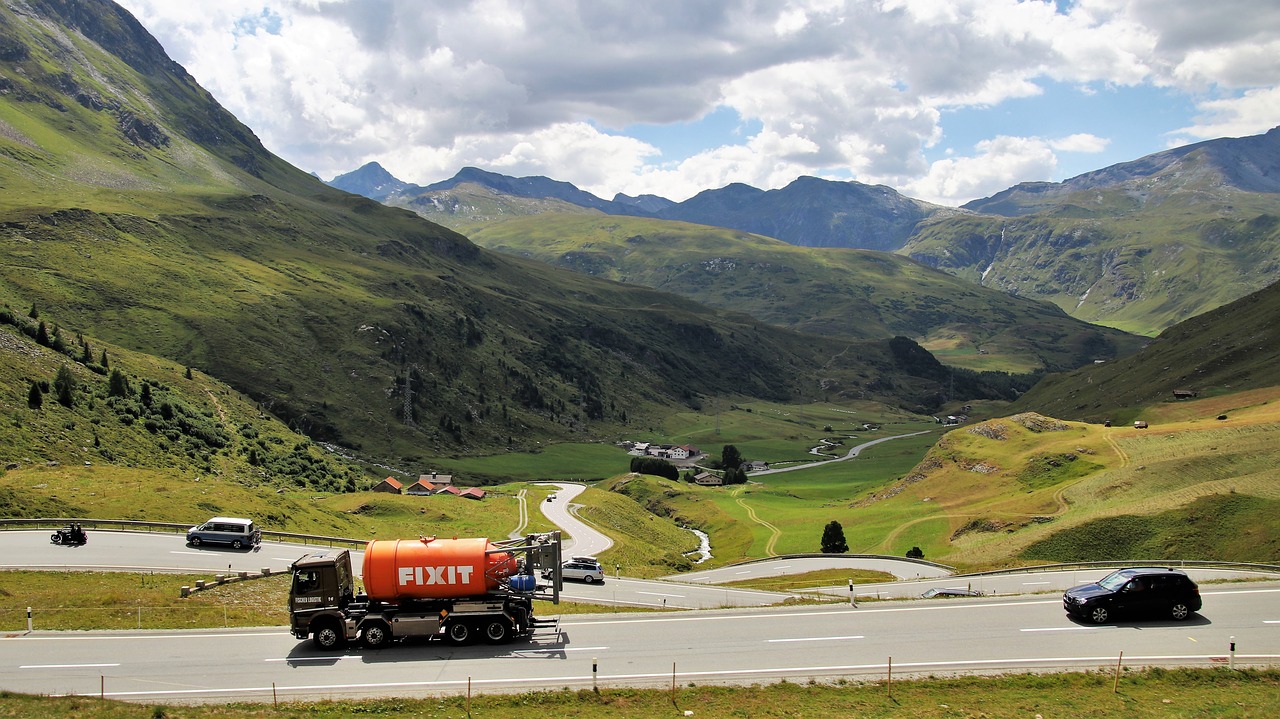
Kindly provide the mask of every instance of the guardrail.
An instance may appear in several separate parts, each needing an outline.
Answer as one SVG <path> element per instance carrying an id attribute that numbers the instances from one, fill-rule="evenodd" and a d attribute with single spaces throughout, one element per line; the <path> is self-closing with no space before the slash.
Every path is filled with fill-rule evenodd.
<path id="1" fill-rule="evenodd" d="M 970 577 L 993 576 L 1006 574 L 1061 571 L 1076 569 L 1096 569 L 1117 567 L 1154 567 L 1232 569 L 1273 573 L 1280 573 L 1280 565 L 1260 563 L 1234 562 L 1207 560 L 1144 560 L 1129 560 L 1080 562 L 1043 565 L 1033 565 L 955 575 L 959 577 Z"/>
<path id="2" fill-rule="evenodd" d="M 193 524 L 157 522 L 136 520 L 114 520 L 87 518 L 61 517 L 57 518 L 13 519 L 0 519 L 0 531 L 65 527 L 72 523 L 79 523 L 82 528 L 89 529 L 142 532 L 149 533 L 169 533 L 184 534 Z M 368 540 L 263 530 L 262 538 L 280 541 L 332 546 L 341 546 L 362 549 Z"/>

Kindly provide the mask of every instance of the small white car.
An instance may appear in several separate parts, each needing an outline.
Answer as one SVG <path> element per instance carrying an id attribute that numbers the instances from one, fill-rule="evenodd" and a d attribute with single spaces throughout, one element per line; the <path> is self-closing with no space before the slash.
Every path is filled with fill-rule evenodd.
<path id="1" fill-rule="evenodd" d="M 589 584 L 604 581 L 604 570 L 597 560 L 591 557 L 572 557 L 571 559 L 563 563 L 561 568 L 562 578 L 567 579 L 580 580 Z M 544 578 L 551 574 L 547 570 L 544 574 Z"/>

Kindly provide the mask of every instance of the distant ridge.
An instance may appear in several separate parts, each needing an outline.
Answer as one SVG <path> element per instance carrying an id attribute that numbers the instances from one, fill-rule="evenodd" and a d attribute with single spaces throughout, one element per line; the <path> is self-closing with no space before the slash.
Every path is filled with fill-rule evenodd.
<path id="1" fill-rule="evenodd" d="M 379 201 L 383 201 L 395 194 L 416 192 L 422 190 L 419 186 L 397 179 L 377 162 L 370 162 L 358 169 L 338 176 L 327 182 L 330 186 Z"/>

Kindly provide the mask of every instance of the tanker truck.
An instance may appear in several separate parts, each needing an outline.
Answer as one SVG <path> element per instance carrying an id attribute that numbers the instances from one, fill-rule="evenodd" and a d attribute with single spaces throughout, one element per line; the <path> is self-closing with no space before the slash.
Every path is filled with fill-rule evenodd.
<path id="1" fill-rule="evenodd" d="M 437 638 L 456 644 L 469 644 L 481 638 L 494 645 L 532 636 L 538 628 L 557 627 L 557 621 L 534 618 L 533 599 L 544 599 L 558 604 L 562 584 L 560 531 L 492 542 L 485 538 L 443 539 L 425 536 L 415 540 L 373 540 L 366 544 L 362 566 L 363 592 L 357 591 L 349 549 L 307 554 L 293 563 L 289 604 L 292 634 L 300 640 L 311 636 L 316 647 L 328 650 L 359 640 L 365 647 L 381 648 L 402 637 Z"/>

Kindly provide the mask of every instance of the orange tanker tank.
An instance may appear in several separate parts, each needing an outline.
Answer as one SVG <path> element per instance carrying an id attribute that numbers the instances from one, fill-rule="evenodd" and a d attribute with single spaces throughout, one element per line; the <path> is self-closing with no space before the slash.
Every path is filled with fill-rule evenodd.
<path id="1" fill-rule="evenodd" d="M 499 588 L 499 580 L 517 573 L 516 558 L 508 552 L 488 553 L 494 546 L 485 538 L 441 539 L 426 537 L 416 540 L 375 540 L 368 543 L 365 551 L 362 572 L 366 594 L 373 600 L 394 601 L 408 599 L 441 599 L 484 595 Z"/>

